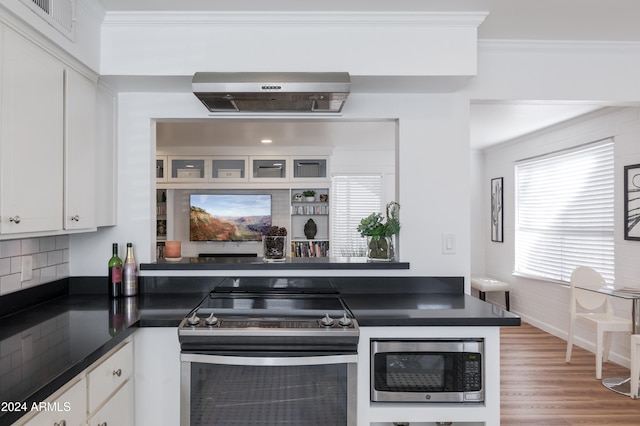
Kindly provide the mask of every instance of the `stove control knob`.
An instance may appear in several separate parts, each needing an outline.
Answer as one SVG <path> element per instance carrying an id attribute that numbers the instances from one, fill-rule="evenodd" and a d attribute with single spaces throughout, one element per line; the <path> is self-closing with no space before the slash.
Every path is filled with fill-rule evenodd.
<path id="1" fill-rule="evenodd" d="M 190 316 L 187 320 L 187 324 L 193 326 L 197 326 L 200 322 L 200 320 L 197 316 L 195 312 L 194 312 L 192 316 Z"/>
<path id="2" fill-rule="evenodd" d="M 334 323 L 334 321 L 327 313 L 320 321 L 322 325 L 326 327 L 331 327 Z"/>
<path id="3" fill-rule="evenodd" d="M 344 327 L 348 327 L 352 325 L 352 319 L 348 317 L 347 316 L 346 312 L 345 312 L 342 318 L 339 319 L 339 324 Z"/>
<path id="4" fill-rule="evenodd" d="M 213 326 L 217 324 L 219 320 L 218 319 L 214 314 L 215 313 L 211 313 L 209 317 L 208 317 L 204 320 L 206 325 L 211 326 Z"/>

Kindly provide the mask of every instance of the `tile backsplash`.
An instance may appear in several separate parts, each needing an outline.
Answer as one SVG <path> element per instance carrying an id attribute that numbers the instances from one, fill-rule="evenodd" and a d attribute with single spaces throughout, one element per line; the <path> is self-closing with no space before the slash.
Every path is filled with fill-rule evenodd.
<path id="1" fill-rule="evenodd" d="M 59 236 L 0 241 L 0 295 L 54 281 L 69 276 L 69 238 L 66 234 Z M 24 257 L 30 257 L 32 265 L 32 274 L 31 279 L 22 281 L 21 271 Z"/>

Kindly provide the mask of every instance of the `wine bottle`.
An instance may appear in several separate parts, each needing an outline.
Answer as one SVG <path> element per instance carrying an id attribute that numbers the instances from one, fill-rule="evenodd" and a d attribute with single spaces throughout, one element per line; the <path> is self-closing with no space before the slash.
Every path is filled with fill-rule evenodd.
<path id="1" fill-rule="evenodd" d="M 126 255 L 123 268 L 123 292 L 124 296 L 133 296 L 137 295 L 138 290 L 137 273 L 137 267 L 134 256 L 133 251 L 132 243 L 127 243 Z"/>
<path id="2" fill-rule="evenodd" d="M 122 296 L 123 292 L 122 272 L 123 268 L 123 263 L 118 254 L 118 244 L 113 242 L 112 249 L 112 256 L 108 263 L 108 290 L 109 296 L 113 298 Z"/>

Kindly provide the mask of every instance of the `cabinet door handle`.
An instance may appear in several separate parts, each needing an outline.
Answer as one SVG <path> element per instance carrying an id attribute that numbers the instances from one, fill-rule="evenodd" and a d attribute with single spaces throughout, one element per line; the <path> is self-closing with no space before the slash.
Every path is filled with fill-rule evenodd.
<path id="1" fill-rule="evenodd" d="M 121 369 L 118 369 L 113 371 L 112 375 L 119 377 L 120 377 L 122 373 Z"/>
<path id="2" fill-rule="evenodd" d="M 59 422 L 54 423 L 54 426 L 66 426 L 66 421 L 64 419 Z"/>
<path id="3" fill-rule="evenodd" d="M 21 220 L 20 216 L 16 215 L 17 216 L 11 217 L 9 219 L 10 222 L 14 222 L 15 224 L 19 224 Z"/>
<path id="4" fill-rule="evenodd" d="M 70 218 L 71 221 L 74 221 L 78 222 L 79 220 L 79 215 L 75 215 Z"/>

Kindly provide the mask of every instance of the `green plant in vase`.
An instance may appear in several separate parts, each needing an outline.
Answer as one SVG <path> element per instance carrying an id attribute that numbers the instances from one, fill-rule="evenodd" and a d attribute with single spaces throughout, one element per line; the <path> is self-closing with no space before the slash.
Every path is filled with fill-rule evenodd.
<path id="1" fill-rule="evenodd" d="M 400 206 L 396 201 L 387 203 L 386 208 L 385 217 L 380 213 L 374 213 L 362 219 L 357 229 L 361 236 L 367 238 L 368 256 L 371 260 L 384 260 L 386 261 L 393 260 L 395 256 L 392 237 L 400 232 L 399 210 Z"/>
<path id="2" fill-rule="evenodd" d="M 305 198 L 306 201 L 310 202 L 315 201 L 315 197 L 316 193 L 314 190 L 304 190 L 302 194 Z"/>

